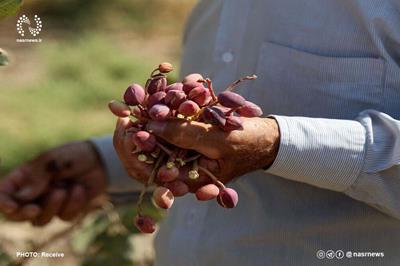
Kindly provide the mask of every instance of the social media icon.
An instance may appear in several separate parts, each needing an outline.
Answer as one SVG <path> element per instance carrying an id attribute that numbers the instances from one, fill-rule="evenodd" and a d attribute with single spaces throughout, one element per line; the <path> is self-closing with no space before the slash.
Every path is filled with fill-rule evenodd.
<path id="1" fill-rule="evenodd" d="M 324 259 L 325 257 L 325 252 L 322 250 L 318 250 L 316 254 L 317 258 L 320 259 Z"/>
<path id="2" fill-rule="evenodd" d="M 351 251 L 347 251 L 346 254 L 347 259 L 348 258 L 352 258 L 352 252 Z"/>
<path id="3" fill-rule="evenodd" d="M 333 250 L 330 250 L 326 251 L 326 258 L 329 259 L 334 259 L 335 257 L 335 252 Z"/>
<path id="4" fill-rule="evenodd" d="M 344 252 L 341 250 L 337 250 L 335 254 L 336 258 L 338 259 L 342 259 L 344 256 Z"/>

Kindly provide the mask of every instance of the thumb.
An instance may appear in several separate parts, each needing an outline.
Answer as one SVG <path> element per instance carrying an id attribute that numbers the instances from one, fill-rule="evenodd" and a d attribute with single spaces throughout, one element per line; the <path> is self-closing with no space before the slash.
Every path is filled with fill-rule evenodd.
<path id="1" fill-rule="evenodd" d="M 205 137 L 210 128 L 210 126 L 206 124 L 198 122 L 193 121 L 171 120 L 166 121 L 149 121 L 147 125 L 147 130 L 152 133 L 172 144 L 185 149 L 193 149 L 201 152 L 203 146 L 207 144 L 207 139 Z"/>
<path id="2" fill-rule="evenodd" d="M 23 166 L 18 168 L 9 175 L 8 178 L 14 178 L 14 175 L 19 175 L 20 182 L 17 186 L 19 187 L 14 196 L 19 200 L 24 201 L 30 201 L 37 198 L 40 195 L 46 190 L 49 180 L 50 182 L 50 177 L 47 173 L 40 171 L 35 170 L 28 166 Z"/>

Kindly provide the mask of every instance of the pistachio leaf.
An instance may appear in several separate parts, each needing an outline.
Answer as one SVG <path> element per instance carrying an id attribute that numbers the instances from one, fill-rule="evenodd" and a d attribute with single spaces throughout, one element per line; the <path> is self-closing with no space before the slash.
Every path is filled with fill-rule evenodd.
<path id="1" fill-rule="evenodd" d="M 0 47 L 0 66 L 2 66 L 7 65 L 9 61 L 7 53 L 2 49 Z"/>
<path id="2" fill-rule="evenodd" d="M 0 19 L 2 19 L 8 16 L 15 15 L 22 3 L 22 0 L 0 0 Z"/>

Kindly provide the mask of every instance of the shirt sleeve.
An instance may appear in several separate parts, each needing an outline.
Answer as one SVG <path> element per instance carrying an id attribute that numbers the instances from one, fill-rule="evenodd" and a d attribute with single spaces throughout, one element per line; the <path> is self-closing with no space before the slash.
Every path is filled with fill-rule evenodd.
<path id="1" fill-rule="evenodd" d="M 277 157 L 267 172 L 281 177 L 326 189 L 342 192 L 400 220 L 400 121 L 394 119 L 388 115 L 374 110 L 365 110 L 354 120 L 343 120 L 301 117 L 295 117 L 272 115 L 278 122 L 280 133 L 280 145 Z"/>
<path id="2" fill-rule="evenodd" d="M 90 141 L 94 146 L 99 154 L 104 166 L 105 166 L 108 178 L 108 192 L 111 193 L 138 192 L 142 187 L 142 185 L 129 176 L 119 159 L 117 154 L 114 148 L 112 140 L 112 136 L 108 135 L 109 136 L 97 137 L 91 138 Z"/>

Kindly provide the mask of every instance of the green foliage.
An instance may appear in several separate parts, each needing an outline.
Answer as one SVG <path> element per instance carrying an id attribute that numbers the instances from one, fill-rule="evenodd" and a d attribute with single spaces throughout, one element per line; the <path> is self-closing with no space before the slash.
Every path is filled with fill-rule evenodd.
<path id="1" fill-rule="evenodd" d="M 187 15 L 188 7 L 192 6 L 195 0 L 187 0 L 183 1 L 179 0 L 113 0 L 113 2 L 101 0 L 52 0 L 54 1 L 43 0 L 35 1 L 27 2 L 24 7 L 25 10 L 32 10 L 40 16 L 46 18 L 46 24 L 66 31 L 65 33 L 71 32 L 74 34 L 87 30 L 94 31 L 127 31 L 146 36 L 163 33 L 164 34 L 180 32 L 183 27 L 182 19 Z"/>
<path id="2" fill-rule="evenodd" d="M 2 250 L 1 245 L 0 248 L 0 265 L 9 265 L 11 263 L 12 259 L 9 254 L 8 254 Z"/>
<path id="3" fill-rule="evenodd" d="M 9 60 L 8 61 L 8 56 L 6 52 L 5 50 L 4 52 L 4 50 L 0 48 L 0 66 L 2 66 L 7 65 Z"/>
<path id="4" fill-rule="evenodd" d="M 105 212 L 101 211 L 94 213 L 86 218 L 84 224 L 75 234 L 71 242 L 72 246 L 77 253 L 84 254 L 82 265 L 88 266 L 103 265 L 117 265 L 119 266 L 132 265 L 132 261 L 130 260 L 129 253 L 132 252 L 134 247 L 130 246 L 129 237 L 138 232 L 133 222 L 136 215 L 136 210 L 130 205 L 125 206 L 121 206 L 116 210 L 112 209 Z M 161 212 L 148 204 L 144 207 L 144 212 L 159 220 L 161 219 Z"/>
<path id="5" fill-rule="evenodd" d="M 108 111 L 107 104 L 110 99 L 121 98 L 121 94 L 126 86 L 133 81 L 144 83 L 154 66 L 141 56 L 130 55 L 106 38 L 96 34 L 84 34 L 81 38 L 62 42 L 47 41 L 39 46 L 36 52 L 43 68 L 41 72 L 45 73 L 37 82 L 25 84 L 21 87 L 12 85 L 12 89 L 0 88 L 0 113 L 7 114 L 0 117 L 0 140 L 11 140 L 9 141 L 0 141 L 0 156 L 2 160 L 0 170 L 4 173 L 41 151 L 69 141 L 88 138 L 92 136 L 111 133 L 114 129 L 115 117 Z M 128 253 L 133 250 L 128 238 L 138 232 L 133 223 L 136 212 L 133 203 L 128 206 L 119 208 L 120 224 L 114 222 L 103 212 L 97 212 L 86 217 L 83 226 L 79 228 L 73 237 L 71 244 L 76 252 L 82 255 L 82 265 L 113 265 L 118 266 L 133 265 Z M 153 208 L 147 207 L 145 211 L 155 217 L 161 218 L 159 211 Z M 7 265 L 9 257 L 6 253 L 0 253 L 0 265 Z"/>
<path id="6" fill-rule="evenodd" d="M 22 3 L 22 0 L 0 0 L 0 19 L 2 19 L 8 16 L 14 15 L 18 10 Z"/>
<path id="7" fill-rule="evenodd" d="M 79 39 L 67 42 L 47 42 L 39 46 L 38 51 L 44 67 L 45 77 L 38 81 L 22 88 L 1 89 L 0 108 L 0 113 L 9 115 L 0 117 L 0 140 L 17 140 L 15 141 L 0 141 L 0 157 L 2 161 L 1 170 L 3 174 L 17 164 L 29 158 L 39 151 L 69 141 L 88 138 L 92 136 L 105 134 L 113 132 L 115 119 L 108 110 L 107 104 L 111 99 L 120 98 L 124 88 L 134 80 L 138 82 L 144 82 L 153 68 L 142 59 L 127 55 L 118 47 L 101 37 L 94 35 L 86 35 Z"/>
<path id="8" fill-rule="evenodd" d="M 42 151 L 66 142 L 85 139 L 93 136 L 112 133 L 115 125 L 115 117 L 108 112 L 107 104 L 110 99 L 120 99 L 125 87 L 133 81 L 143 84 L 157 62 L 171 59 L 162 58 L 160 54 L 165 54 L 166 46 L 161 41 L 160 36 L 177 37 L 183 26 L 183 18 L 194 1 L 152 0 L 117 0 L 113 1 L 91 0 L 39 0 L 24 2 L 23 12 L 29 15 L 36 14 L 44 21 L 43 42 L 38 45 L 21 45 L 6 49 L 14 55 L 13 64 L 6 68 L 1 68 L 0 99 L 0 177 L 14 167 Z M 117 209 L 120 219 L 118 223 L 103 212 L 96 212 L 86 217 L 83 226 L 78 228 L 70 243 L 76 253 L 80 254 L 84 265 L 112 265 L 117 266 L 132 265 L 128 253 L 133 250 L 128 238 L 138 232 L 133 223 L 136 212 L 133 204 Z M 15 44 L 15 22 L 11 17 L 3 21 L 10 24 L 11 34 L 5 35 L 10 43 Z M 3 252 L 0 244 L 0 265 L 7 265 L 15 256 Z M 145 212 L 160 220 L 162 213 L 152 207 L 147 206 Z M 4 3 L 22 2 L 15 0 L 0 0 L 0 17 Z M 145 47 L 150 53 L 141 51 L 142 41 L 149 47 Z M 178 71 L 169 77 L 171 83 L 176 78 Z M 177 42 L 175 56 L 179 55 L 179 42 Z M 151 43 L 145 38 L 151 38 Z"/>

